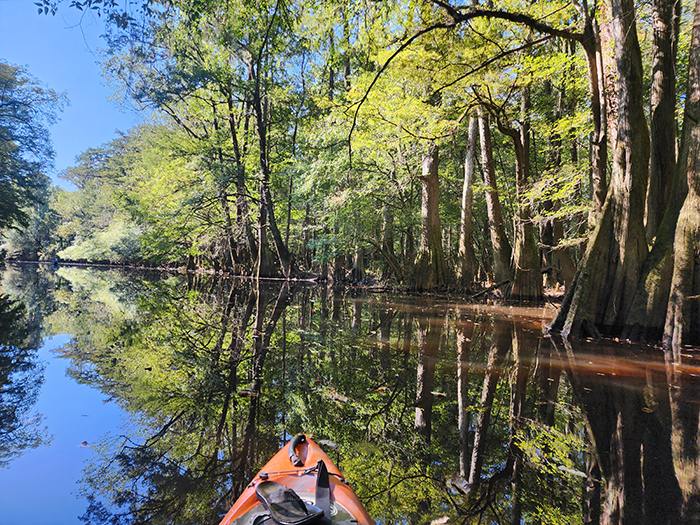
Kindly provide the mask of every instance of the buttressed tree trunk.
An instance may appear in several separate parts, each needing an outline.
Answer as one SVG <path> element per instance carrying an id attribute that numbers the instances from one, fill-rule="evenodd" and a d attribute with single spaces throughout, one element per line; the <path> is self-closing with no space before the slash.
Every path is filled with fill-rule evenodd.
<path id="1" fill-rule="evenodd" d="M 610 188 L 600 219 L 588 246 L 575 281 L 551 327 L 552 331 L 575 337 L 588 335 L 599 336 L 601 332 L 612 334 L 623 331 L 647 252 L 646 238 L 643 223 L 649 160 L 649 135 L 644 113 L 641 54 L 635 24 L 635 12 L 632 0 L 612 0 L 612 30 L 615 41 L 619 99 L 617 137 Z"/>
<path id="2" fill-rule="evenodd" d="M 478 263 L 474 252 L 472 231 L 473 231 L 472 221 L 473 183 L 476 170 L 476 151 L 478 135 L 478 122 L 476 117 L 473 113 L 469 118 L 467 151 L 465 157 L 463 190 L 462 197 L 460 231 L 457 267 L 457 277 L 459 288 L 466 291 L 471 289 L 478 267 Z"/>
<path id="3" fill-rule="evenodd" d="M 432 145 L 423 157 L 422 168 L 422 174 L 419 178 L 422 184 L 422 200 L 421 213 L 422 217 L 421 240 L 419 251 L 417 255 L 414 270 L 414 284 L 417 290 L 423 290 L 442 287 L 447 284 L 446 268 L 443 250 L 439 210 L 438 146 Z"/>
<path id="4" fill-rule="evenodd" d="M 665 324 L 674 265 L 674 239 L 679 215 L 688 191 L 687 175 L 688 157 L 693 124 L 693 117 L 685 121 L 678 161 L 675 160 L 675 131 L 671 132 L 669 128 L 668 115 L 657 115 L 656 121 L 652 117 L 652 133 L 650 169 L 650 178 L 659 177 L 660 166 L 669 164 L 668 152 L 660 144 L 670 142 L 669 134 L 673 134 L 673 168 L 675 172 L 672 183 L 667 181 L 663 184 L 670 184 L 670 197 L 666 198 L 665 212 L 654 233 L 655 237 L 654 245 L 645 262 L 642 277 L 638 285 L 634 301 L 626 321 L 627 327 L 622 334 L 624 338 L 639 341 L 656 342 L 662 338 Z M 673 25 L 676 12 L 668 6 L 656 6 L 656 17 L 668 17 L 661 24 L 665 27 Z M 657 194 L 659 182 L 654 183 L 650 180 L 647 195 L 647 239 L 650 238 L 650 219 L 650 210 L 654 205 L 650 203 L 654 200 L 651 189 L 654 184 L 657 188 Z M 670 56 L 654 55 L 655 67 L 665 71 L 665 75 L 673 75 L 675 85 L 675 73 L 660 62 L 664 57 L 675 64 L 675 53 Z M 675 90 L 671 91 L 666 90 L 663 95 L 664 102 L 658 102 L 657 113 L 664 107 L 668 107 L 670 92 L 675 99 Z M 692 81 L 686 99 L 686 111 L 692 112 Z M 698 153 L 691 153 L 691 160 Z M 657 0 L 657 4 L 668 0 Z"/>
<path id="5" fill-rule="evenodd" d="M 519 131 L 503 126 L 499 121 L 499 129 L 511 138 L 514 144 L 516 161 L 516 186 L 518 198 L 518 207 L 513 259 L 513 282 L 509 297 L 514 300 L 521 301 L 539 301 L 543 299 L 543 280 L 540 268 L 539 256 L 530 214 L 530 206 L 525 197 L 529 185 L 530 157 L 529 117 L 530 107 L 530 95 L 528 87 L 522 89 L 521 108 L 521 122 Z"/>
<path id="6" fill-rule="evenodd" d="M 497 283 L 511 279 L 510 263 L 511 255 L 511 247 L 506 234 L 500 204 L 499 195 L 497 187 L 491 140 L 491 132 L 488 118 L 480 107 L 479 114 L 480 146 L 481 150 L 483 175 L 486 188 L 486 202 L 494 264 L 493 279 Z"/>
<path id="7" fill-rule="evenodd" d="M 697 344 L 700 340 L 700 266 L 698 260 L 698 250 L 700 235 L 700 0 L 696 0 L 694 23 L 691 42 L 688 77 L 688 82 L 679 165 L 686 168 L 688 193 L 680 213 L 674 239 L 674 268 L 664 334 L 665 346 L 679 349 L 684 344 Z"/>

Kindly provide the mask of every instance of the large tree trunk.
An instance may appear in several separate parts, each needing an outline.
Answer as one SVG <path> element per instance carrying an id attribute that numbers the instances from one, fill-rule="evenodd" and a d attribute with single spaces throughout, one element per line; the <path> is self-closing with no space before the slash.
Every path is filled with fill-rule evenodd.
<path id="1" fill-rule="evenodd" d="M 479 115 L 480 145 L 481 150 L 483 175 L 486 188 L 486 202 L 494 264 L 493 279 L 497 283 L 511 279 L 510 263 L 511 255 L 511 246 L 506 235 L 497 186 L 491 139 L 491 131 L 488 117 L 484 115 L 483 109 L 479 108 Z"/>
<path id="2" fill-rule="evenodd" d="M 355 248 L 355 252 L 352 271 L 352 278 L 353 282 L 358 283 L 364 281 L 365 277 L 365 264 L 364 247 L 358 243 Z"/>
<path id="3" fill-rule="evenodd" d="M 685 120 L 679 158 L 675 162 L 675 131 L 673 131 L 673 167 L 675 173 L 663 219 L 653 234 L 656 238 L 652 249 L 644 264 L 644 270 L 626 323 L 628 327 L 623 333 L 623 337 L 638 341 L 655 342 L 662 338 L 665 324 L 674 265 L 674 239 L 679 215 L 688 191 L 688 159 L 695 159 L 698 151 L 691 152 L 693 117 Z M 670 133 L 668 115 L 658 115 L 652 119 L 652 152 L 650 177 L 660 177 L 659 170 L 670 162 L 667 151 L 659 151 L 665 148 L 661 143 L 668 143 Z M 672 19 L 675 15 L 672 6 L 656 6 L 656 17 L 669 17 L 663 23 L 659 21 L 666 32 L 671 31 L 668 26 L 675 25 Z M 674 71 L 668 71 L 665 65 L 660 63 L 662 56 L 655 56 L 655 66 L 662 70 L 663 75 L 655 73 L 654 79 L 662 85 L 658 89 L 664 88 L 668 75 L 675 75 Z M 664 92 L 663 97 L 657 93 L 658 102 L 657 113 L 668 107 L 670 93 L 675 93 L 674 89 Z M 650 199 L 652 202 L 651 180 L 647 194 L 647 238 L 650 238 Z M 690 81 L 688 94 L 686 98 L 686 111 L 693 112 L 692 83 Z M 675 64 L 675 52 L 666 58 Z M 664 40 L 673 36 L 665 35 Z M 667 42 L 666 47 L 673 44 Z M 692 61 L 690 67 L 692 76 Z M 661 157 L 655 160 L 655 156 Z"/>
<path id="4" fill-rule="evenodd" d="M 697 344 L 700 340 L 700 302 L 697 298 L 700 294 L 700 265 L 698 261 L 698 248 L 700 236 L 700 0 L 696 2 L 690 51 L 688 82 L 679 167 L 686 170 L 688 193 L 680 213 L 674 239 L 674 267 L 663 341 L 667 347 L 679 348 L 684 344 Z"/>
<path id="5" fill-rule="evenodd" d="M 646 200 L 646 233 L 649 243 L 655 237 L 669 201 L 676 164 L 676 121 L 675 117 L 676 95 L 675 87 L 676 81 L 676 58 L 681 1 L 673 0 L 654 0 L 653 5 L 652 23 L 653 27 L 653 45 L 650 130 L 651 134 L 651 151 L 649 177 Z"/>
<path id="6" fill-rule="evenodd" d="M 662 339 L 666 318 L 674 264 L 674 238 L 680 212 L 688 191 L 684 161 L 677 163 L 676 174 L 665 216 L 658 230 L 653 247 L 646 259 L 643 268 L 642 277 L 638 285 L 635 297 L 626 321 L 627 328 L 622 333 L 623 338 L 635 341 L 645 341 L 654 343 Z"/>
<path id="7" fill-rule="evenodd" d="M 543 297 L 543 281 L 540 269 L 539 256 L 530 213 L 530 206 L 526 199 L 526 194 L 529 188 L 530 156 L 529 118 L 530 106 L 530 97 L 529 88 L 523 88 L 521 103 L 521 122 L 519 131 L 505 126 L 499 121 L 499 130 L 510 137 L 514 144 L 516 164 L 516 187 L 518 198 L 518 205 L 513 260 L 513 283 L 510 291 L 509 298 L 518 301 L 541 301 Z"/>
<path id="8" fill-rule="evenodd" d="M 618 74 L 619 107 L 617 136 L 611 185 L 599 222 L 586 251 L 574 284 L 564 301 L 558 315 L 551 328 L 567 336 L 598 335 L 602 332 L 619 334 L 624 328 L 641 272 L 641 266 L 647 254 L 646 238 L 643 223 L 649 159 L 649 140 L 643 105 L 643 92 L 641 54 L 637 37 L 634 6 L 632 0 L 613 0 L 613 19 L 612 30 L 614 35 Z"/>
<path id="9" fill-rule="evenodd" d="M 474 252 L 472 231 L 473 231 L 472 219 L 473 185 L 476 168 L 476 153 L 478 133 L 478 122 L 475 115 L 471 113 L 469 121 L 467 150 L 465 156 L 463 189 L 462 198 L 459 243 L 456 274 L 459 288 L 468 292 L 471 288 L 478 269 L 478 263 Z"/>
<path id="10" fill-rule="evenodd" d="M 414 285 L 416 289 L 423 290 L 444 287 L 447 283 L 446 267 L 443 251 L 439 209 L 438 147 L 434 144 L 423 157 L 421 182 L 422 186 L 422 204 L 421 208 L 422 222 L 420 247 L 416 259 L 414 270 Z"/>
<path id="11" fill-rule="evenodd" d="M 600 41 L 600 63 L 601 85 L 605 95 L 605 105 L 607 128 L 607 138 L 610 149 L 614 154 L 617 141 L 619 110 L 620 106 L 620 97 L 617 89 L 618 75 L 616 59 L 616 37 L 614 33 L 614 15 L 611 1 L 595 4 L 596 19 L 601 22 L 598 28 L 598 34 Z"/>

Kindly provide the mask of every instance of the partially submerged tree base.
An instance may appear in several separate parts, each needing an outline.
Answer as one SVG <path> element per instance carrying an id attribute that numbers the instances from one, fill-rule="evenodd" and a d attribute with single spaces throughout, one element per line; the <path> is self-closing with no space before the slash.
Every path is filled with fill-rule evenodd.
<path id="1" fill-rule="evenodd" d="M 412 287 L 418 290 L 429 290 L 444 287 L 447 280 L 442 247 L 440 244 L 439 247 L 435 247 L 431 250 L 420 250 L 415 261 L 413 277 L 414 276 Z"/>
<path id="2" fill-rule="evenodd" d="M 558 314 L 550 328 L 550 332 L 561 333 L 563 337 L 591 337 L 598 338 L 602 335 L 620 334 L 625 329 L 623 312 L 628 310 L 628 303 L 632 298 L 639 280 L 640 268 L 647 251 L 643 224 L 639 220 L 635 226 L 631 222 L 624 203 L 620 204 L 616 202 L 619 197 L 609 195 L 600 220 L 569 291 L 568 291 Z M 621 230 L 627 235 L 621 238 L 613 232 Z M 625 223 L 627 228 L 618 229 L 616 225 Z"/>

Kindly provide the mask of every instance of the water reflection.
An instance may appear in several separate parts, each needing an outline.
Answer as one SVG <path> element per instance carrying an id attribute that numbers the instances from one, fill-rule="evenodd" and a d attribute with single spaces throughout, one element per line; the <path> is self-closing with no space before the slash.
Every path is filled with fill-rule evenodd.
<path id="1" fill-rule="evenodd" d="M 73 335 L 62 354 L 71 360 L 71 377 L 104 392 L 132 417 L 132 428 L 105 437 L 84 472 L 83 493 L 90 503 L 83 519 L 92 523 L 216 523 L 255 473 L 289 435 L 303 430 L 336 447 L 330 453 L 378 523 L 694 523 L 698 523 L 698 394 L 700 365 L 692 348 L 665 355 L 657 349 L 620 344 L 584 343 L 575 346 L 542 337 L 542 325 L 554 314 L 554 309 L 519 309 L 460 304 L 431 298 L 339 295 L 328 288 L 244 281 L 224 281 L 204 276 L 160 277 L 68 268 L 29 279 L 20 270 L 3 274 L 3 288 L 18 297 L 31 295 L 45 327 Z M 31 285 L 11 287 L 22 278 Z"/>
<path id="2" fill-rule="evenodd" d="M 38 347 L 32 331 L 25 306 L 20 302 L 11 299 L 5 295 L 0 294 L 0 468 L 5 467 L 13 460 L 25 452 L 46 442 L 47 436 L 39 414 L 32 414 L 32 408 L 36 401 L 43 378 L 42 369 L 36 354 Z"/>

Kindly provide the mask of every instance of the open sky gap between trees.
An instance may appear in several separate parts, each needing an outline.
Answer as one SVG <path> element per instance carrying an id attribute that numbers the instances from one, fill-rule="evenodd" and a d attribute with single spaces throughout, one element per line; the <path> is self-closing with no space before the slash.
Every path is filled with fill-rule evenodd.
<path id="1" fill-rule="evenodd" d="M 88 150 L 62 175 L 78 188 L 72 193 L 50 185 L 40 169 L 51 157 L 48 128 L 63 99 L 19 67 L 3 63 L 0 108 L 3 251 L 11 258 L 143 264 L 264 277 L 333 279 L 336 283 L 386 283 L 412 289 L 473 293 L 497 284 L 509 301 L 542 301 L 545 289 L 562 291 L 565 299 L 550 331 L 568 337 L 618 337 L 665 344 L 669 349 L 700 342 L 700 274 L 697 265 L 700 223 L 700 2 L 612 0 L 608 2 L 385 2 L 203 1 L 176 0 L 123 4 L 115 0 L 37 1 L 38 14 L 55 14 L 58 9 L 88 10 L 105 21 L 104 73 L 130 100 L 152 112 L 152 120 L 106 144 Z"/>

